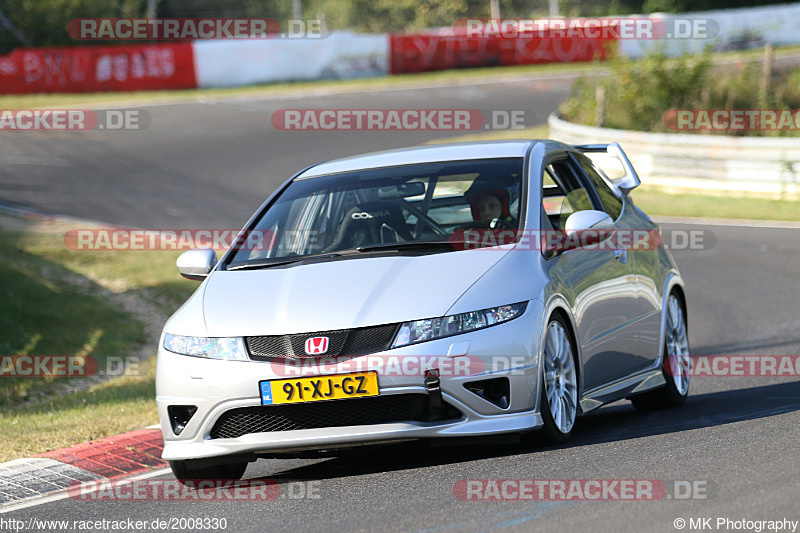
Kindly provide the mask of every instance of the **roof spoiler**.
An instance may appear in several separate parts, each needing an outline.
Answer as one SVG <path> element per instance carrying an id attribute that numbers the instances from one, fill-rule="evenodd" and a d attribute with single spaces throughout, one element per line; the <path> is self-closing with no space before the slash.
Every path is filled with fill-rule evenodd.
<path id="1" fill-rule="evenodd" d="M 573 147 L 583 153 L 605 153 L 617 159 L 621 164 L 624 171 L 624 175 L 611 181 L 620 191 L 627 195 L 632 190 L 641 184 L 641 180 L 636 172 L 627 156 L 620 146 L 617 142 L 607 144 L 576 145 Z"/>

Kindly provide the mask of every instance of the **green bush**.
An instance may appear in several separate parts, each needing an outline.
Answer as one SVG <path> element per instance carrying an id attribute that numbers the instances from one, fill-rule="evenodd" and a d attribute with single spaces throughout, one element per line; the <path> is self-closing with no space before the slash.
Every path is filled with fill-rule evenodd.
<path id="1" fill-rule="evenodd" d="M 33 46 L 53 46 L 102 44 L 102 41 L 76 41 L 67 34 L 67 25 L 73 18 L 119 18 L 140 17 L 144 15 L 146 2 L 141 0 L 0 0 L 0 9 Z M 21 46 L 4 27 L 0 26 L 0 54 Z"/>
<path id="2" fill-rule="evenodd" d="M 609 128 L 655 132 L 670 132 L 663 119 L 670 109 L 800 109 L 800 70 L 774 70 L 771 89 L 764 93 L 761 63 L 712 66 L 710 50 L 698 55 L 685 53 L 677 57 L 669 57 L 660 47 L 640 60 L 617 58 L 609 62 L 609 72 L 581 78 L 574 84 L 571 96 L 560 108 L 561 116 L 568 121 L 589 125 L 601 125 Z M 760 131 L 712 132 L 722 134 L 751 135 L 797 136 L 796 131 Z M 604 95 L 603 111 L 598 113 L 598 87 Z"/>

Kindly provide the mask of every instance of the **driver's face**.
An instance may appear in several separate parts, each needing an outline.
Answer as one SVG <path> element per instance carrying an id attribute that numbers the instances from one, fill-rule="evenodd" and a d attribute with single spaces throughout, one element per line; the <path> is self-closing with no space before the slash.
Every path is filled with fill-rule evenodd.
<path id="1" fill-rule="evenodd" d="M 492 220 L 496 218 L 500 218 L 502 214 L 502 206 L 499 200 L 494 195 L 484 195 L 478 199 L 478 209 L 481 220 Z"/>

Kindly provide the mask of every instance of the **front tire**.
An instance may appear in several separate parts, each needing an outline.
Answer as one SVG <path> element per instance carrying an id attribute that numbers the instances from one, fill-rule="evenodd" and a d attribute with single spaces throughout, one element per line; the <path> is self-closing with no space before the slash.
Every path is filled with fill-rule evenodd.
<path id="1" fill-rule="evenodd" d="M 686 402 L 689 390 L 691 361 L 689 351 L 688 332 L 685 312 L 682 299 L 673 291 L 668 298 L 666 315 L 664 356 L 662 364 L 662 371 L 667 384 L 659 389 L 630 398 L 635 409 L 646 411 L 679 406 Z"/>
<path id="2" fill-rule="evenodd" d="M 168 461 L 171 469 L 176 478 L 182 483 L 188 480 L 239 480 L 243 476 L 248 464 L 247 462 L 239 462 L 235 463 L 200 467 L 193 466 L 192 461 Z"/>
<path id="3" fill-rule="evenodd" d="M 569 441 L 577 415 L 577 406 L 578 388 L 574 354 L 571 338 L 565 320 L 556 314 L 549 322 L 545 333 L 543 353 L 543 372 L 541 406 L 540 410 L 543 418 L 543 426 L 542 433 L 546 441 L 555 444 Z"/>

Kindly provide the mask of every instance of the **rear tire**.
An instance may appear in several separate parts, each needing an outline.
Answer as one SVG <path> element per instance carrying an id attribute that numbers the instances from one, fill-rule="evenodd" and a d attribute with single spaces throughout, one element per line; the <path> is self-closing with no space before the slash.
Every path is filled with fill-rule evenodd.
<path id="1" fill-rule="evenodd" d="M 182 483 L 188 480 L 238 480 L 242 478 L 247 467 L 248 463 L 244 462 L 200 467 L 193 466 L 192 461 L 168 461 L 171 469 L 176 478 Z"/>
<path id="2" fill-rule="evenodd" d="M 571 437 L 577 414 L 577 374 L 575 364 L 574 351 L 568 328 L 563 318 L 555 314 L 548 324 L 544 337 L 542 369 L 543 375 L 540 408 L 543 421 L 542 435 L 547 442 L 557 444 L 567 442 Z"/>
<path id="3" fill-rule="evenodd" d="M 672 292 L 668 298 L 665 331 L 664 355 L 662 365 L 662 370 L 666 383 L 663 387 L 631 398 L 631 402 L 636 409 L 646 411 L 679 406 L 685 403 L 688 397 L 690 377 L 691 360 L 689 352 L 688 333 L 685 310 L 682 299 L 676 292 Z"/>

